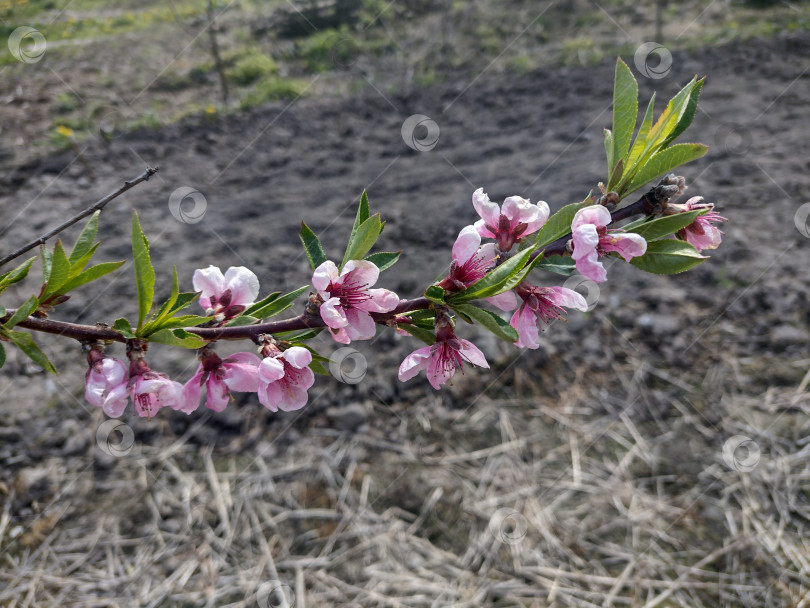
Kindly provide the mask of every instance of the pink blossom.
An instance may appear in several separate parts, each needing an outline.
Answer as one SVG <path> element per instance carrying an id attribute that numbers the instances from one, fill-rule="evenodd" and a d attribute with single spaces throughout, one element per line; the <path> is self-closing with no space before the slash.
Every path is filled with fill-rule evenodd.
<path id="1" fill-rule="evenodd" d="M 426 370 L 427 379 L 433 388 L 437 390 L 455 375 L 456 370 L 461 369 L 463 374 L 463 361 L 485 368 L 490 368 L 482 352 L 469 341 L 458 338 L 454 333 L 452 326 L 448 320 L 442 324 L 437 316 L 436 343 L 416 350 L 406 357 L 400 366 L 398 376 L 401 381 L 406 381 L 414 377 L 422 370 Z"/>
<path id="2" fill-rule="evenodd" d="M 668 204 L 668 210 L 675 210 L 679 212 L 686 212 L 707 209 L 708 212 L 698 216 L 692 223 L 677 232 L 677 236 L 691 244 L 699 251 L 706 249 L 716 249 L 721 243 L 723 234 L 713 223 L 728 220 L 714 211 L 714 205 L 710 203 L 705 203 L 703 197 L 696 196 L 689 199 L 683 204 Z"/>
<path id="3" fill-rule="evenodd" d="M 382 313 L 392 311 L 399 303 L 400 299 L 395 293 L 386 289 L 369 289 L 378 281 L 379 269 L 374 263 L 364 260 L 349 260 L 340 272 L 335 264 L 331 261 L 324 262 L 314 271 L 312 283 L 323 301 L 320 307 L 321 318 L 330 329 L 332 336 L 337 342 L 348 344 L 352 340 L 364 340 L 374 337 L 376 329 L 375 321 L 369 313 Z"/>
<path id="4" fill-rule="evenodd" d="M 515 345 L 521 348 L 537 349 L 539 345 L 539 331 L 541 323 L 547 324 L 556 319 L 562 319 L 565 311 L 563 307 L 584 311 L 588 310 L 588 305 L 584 297 L 575 291 L 564 287 L 539 287 L 523 282 L 512 291 L 506 292 L 488 300 L 503 310 L 512 311 L 518 306 L 518 295 L 521 301 L 520 305 L 514 313 L 509 324 L 518 332 L 519 338 Z"/>
<path id="5" fill-rule="evenodd" d="M 101 407 L 108 416 L 117 417 L 122 414 L 127 404 L 127 390 L 128 368 L 126 364 L 119 360 L 106 356 L 100 348 L 91 348 L 88 352 L 87 358 L 90 366 L 86 374 L 86 387 L 85 394 L 86 400 L 94 406 Z"/>
<path id="6" fill-rule="evenodd" d="M 282 351 L 275 346 L 271 345 L 264 348 L 270 352 L 276 353 L 262 359 L 258 369 L 258 393 L 259 401 L 271 411 L 292 411 L 300 409 L 306 405 L 308 398 L 307 390 L 314 384 L 314 374 L 308 366 L 312 360 L 312 355 L 306 348 L 294 346 Z"/>
<path id="7" fill-rule="evenodd" d="M 646 240 L 642 236 L 632 233 L 627 233 L 617 230 L 608 230 L 607 226 L 611 220 L 610 212 L 604 207 L 600 205 L 592 205 L 579 210 L 574 217 L 572 223 L 573 258 L 576 262 L 576 269 L 585 277 L 596 282 L 603 282 L 607 280 L 606 270 L 598 258 L 612 251 L 618 252 L 626 261 L 645 253 L 647 246 Z"/>
<path id="8" fill-rule="evenodd" d="M 258 388 L 258 367 L 261 360 L 256 354 L 248 352 L 238 352 L 222 360 L 212 349 L 204 348 L 200 355 L 201 363 L 195 374 L 184 386 L 184 406 L 180 409 L 186 413 L 190 413 L 198 408 L 200 401 L 202 386 L 206 386 L 206 407 L 216 412 L 220 412 L 225 409 L 229 401 L 231 390 L 242 392 L 256 392 Z"/>
<path id="9" fill-rule="evenodd" d="M 196 291 L 202 291 L 199 302 L 208 315 L 214 315 L 217 321 L 221 322 L 236 316 L 253 304 L 259 292 L 259 284 L 258 279 L 254 273 L 245 267 L 229 267 L 224 276 L 218 267 L 211 265 L 206 269 L 196 269 L 193 276 L 193 286 Z"/>
<path id="10" fill-rule="evenodd" d="M 164 374 L 150 370 L 143 373 L 132 376 L 129 381 L 129 391 L 136 412 L 140 417 L 152 418 L 161 407 L 168 407 L 188 413 L 185 403 L 183 391 L 183 385 L 170 379 Z"/>
<path id="11" fill-rule="evenodd" d="M 504 252 L 509 251 L 519 239 L 535 232 L 541 228 L 547 220 L 549 215 L 549 209 L 546 202 L 540 201 L 536 204 L 531 204 L 529 200 L 518 196 L 512 196 L 505 199 L 502 206 L 490 202 L 488 195 L 480 188 L 473 193 L 472 201 L 476 211 L 481 218 L 474 225 L 480 236 L 496 239 L 499 249 Z"/>
<path id="12" fill-rule="evenodd" d="M 461 230 L 452 248 L 452 260 L 448 276 L 440 282 L 439 286 L 448 291 L 462 291 L 485 276 L 494 265 L 498 255 L 495 243 L 488 243 L 481 246 L 481 237 L 475 227 L 470 225 Z"/>

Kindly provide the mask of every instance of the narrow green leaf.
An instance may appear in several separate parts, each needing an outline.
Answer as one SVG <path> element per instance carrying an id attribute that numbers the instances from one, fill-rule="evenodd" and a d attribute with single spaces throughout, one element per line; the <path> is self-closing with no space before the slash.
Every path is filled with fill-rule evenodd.
<path id="1" fill-rule="evenodd" d="M 437 285 L 432 285 L 424 292 L 424 296 L 430 301 L 436 304 L 443 305 L 445 302 L 445 290 Z"/>
<path id="2" fill-rule="evenodd" d="M 566 276 L 570 275 L 575 270 L 575 261 L 570 257 L 556 255 L 543 259 L 537 266 L 537 268 Z"/>
<path id="3" fill-rule="evenodd" d="M 141 228 L 138 217 L 137 212 L 133 211 L 132 226 L 132 248 L 138 298 L 138 329 L 142 326 L 152 307 L 154 294 L 155 274 L 150 257 L 148 240 Z"/>
<path id="4" fill-rule="evenodd" d="M 696 113 L 700 93 L 705 82 L 705 77 L 693 84 L 686 107 L 681 117 L 676 126 L 668 137 L 663 142 L 662 147 L 665 148 L 685 131 L 691 124 Z"/>
<path id="5" fill-rule="evenodd" d="M 350 239 L 341 266 L 342 269 L 349 260 L 361 260 L 367 255 L 380 235 L 382 229 L 382 225 L 379 212 L 364 221 Z"/>
<path id="6" fill-rule="evenodd" d="M 362 224 L 370 218 L 370 207 L 367 192 L 364 190 L 361 196 L 356 215 L 350 235 L 349 242 L 352 242 L 356 237 L 359 229 Z"/>
<path id="7" fill-rule="evenodd" d="M 590 195 L 584 202 L 570 204 L 565 206 L 551 216 L 538 232 L 535 238 L 535 242 L 540 249 L 549 244 L 566 235 L 571 233 L 571 224 L 574 216 L 578 210 L 590 204 Z"/>
<path id="8" fill-rule="evenodd" d="M 164 322 L 172 315 L 172 311 L 179 294 L 179 284 L 177 274 L 176 266 L 173 266 L 173 270 L 172 287 L 169 298 L 164 302 L 146 325 L 141 328 L 141 334 L 146 336 L 152 333 L 158 329 L 164 327 Z"/>
<path id="9" fill-rule="evenodd" d="M 606 153 L 608 169 L 608 173 L 610 174 L 614 165 L 614 139 L 612 133 L 609 129 L 605 128 L 604 131 L 604 144 Z"/>
<path id="10" fill-rule="evenodd" d="M 613 126 L 612 130 L 614 143 L 612 160 L 617 163 L 626 157 L 629 150 L 636 123 L 638 111 L 638 85 L 629 67 L 619 58 L 616 64 L 614 84 L 613 111 Z M 609 170 L 614 167 L 610 165 Z"/>
<path id="11" fill-rule="evenodd" d="M 436 341 L 435 335 L 429 330 L 411 324 L 403 323 L 397 325 L 398 328 L 403 330 L 428 345 L 433 345 Z"/>
<path id="12" fill-rule="evenodd" d="M 496 295 L 506 290 L 504 285 L 525 266 L 529 257 L 537 247 L 532 247 L 518 253 L 494 269 L 481 279 L 463 291 L 453 294 L 447 298 L 448 303 L 454 304 L 467 301 Z"/>
<path id="13" fill-rule="evenodd" d="M 656 96 L 654 92 L 648 104 L 648 105 L 637 135 L 625 163 L 628 173 L 630 173 L 634 170 L 636 162 L 645 148 L 647 137 L 652 126 L 655 98 Z"/>
<path id="14" fill-rule="evenodd" d="M 10 331 L 5 335 L 32 360 L 50 373 L 57 374 L 56 370 L 45 354 L 35 342 L 30 334 L 23 332 Z"/>
<path id="15" fill-rule="evenodd" d="M 669 101 L 664 111 L 659 118 L 652 126 L 647 136 L 647 141 L 645 145 L 645 152 L 642 154 L 640 166 L 644 164 L 645 158 L 657 150 L 661 148 L 662 145 L 676 129 L 685 112 L 690 100 L 692 90 L 696 82 L 695 77 L 684 87 Z"/>
<path id="16" fill-rule="evenodd" d="M 302 294 L 312 288 L 308 285 L 305 285 L 282 296 L 275 298 L 267 304 L 257 309 L 254 307 L 248 308 L 250 316 L 260 319 L 265 319 L 277 315 L 291 307 L 296 299 Z"/>
<path id="17" fill-rule="evenodd" d="M 4 317 L 6 314 L 6 309 L 2 306 L 0 306 L 0 318 Z"/>
<path id="18" fill-rule="evenodd" d="M 322 328 L 318 328 L 314 329 L 310 329 L 301 331 L 279 332 L 273 335 L 279 340 L 294 341 L 298 341 L 309 340 L 315 337 L 324 330 Z"/>
<path id="19" fill-rule="evenodd" d="M 59 291 L 65 293 L 72 291 L 81 286 L 96 280 L 120 268 L 126 262 L 122 261 L 116 262 L 106 262 L 95 265 L 85 270 L 62 285 Z"/>
<path id="20" fill-rule="evenodd" d="M 4 291 L 6 289 L 12 284 L 23 280 L 27 275 L 36 257 L 36 255 L 21 264 L 14 269 L 0 276 L 0 291 Z"/>
<path id="21" fill-rule="evenodd" d="M 609 192 L 615 190 L 616 186 L 621 180 L 623 176 L 624 172 L 624 160 L 619 160 L 610 176 L 606 189 Z"/>
<path id="22" fill-rule="evenodd" d="M 167 345 L 193 349 L 197 349 L 206 345 L 207 341 L 183 329 L 162 329 L 148 336 L 149 342 L 155 342 Z"/>
<path id="23" fill-rule="evenodd" d="M 648 243 L 673 234 L 679 230 L 691 224 L 703 210 L 695 210 L 697 211 L 685 212 L 663 217 L 650 220 L 630 228 L 624 228 L 628 232 L 632 232 L 643 236 Z"/>
<path id="24" fill-rule="evenodd" d="M 261 320 L 257 318 L 249 315 L 243 315 L 236 317 L 230 321 L 225 324 L 228 327 L 244 326 L 254 324 Z"/>
<path id="25" fill-rule="evenodd" d="M 469 317 L 490 331 L 498 337 L 506 341 L 513 342 L 517 341 L 519 337 L 517 331 L 506 321 L 498 315 L 494 313 L 470 304 L 460 304 L 452 306 L 454 310 Z"/>
<path id="26" fill-rule="evenodd" d="M 642 167 L 638 170 L 629 183 L 622 188 L 621 194 L 625 195 L 630 193 L 659 177 L 682 165 L 704 156 L 708 150 L 707 145 L 696 143 L 683 143 L 673 145 L 657 153 Z"/>
<path id="27" fill-rule="evenodd" d="M 50 275 L 52 264 L 52 259 L 53 255 L 46 245 L 42 245 L 40 248 L 40 254 L 42 270 L 42 283 L 44 286 L 48 282 Z"/>
<path id="28" fill-rule="evenodd" d="M 6 360 L 6 356 L 4 347 L 3 346 L 1 342 L 0 344 L 0 367 L 1 369 L 4 365 Z"/>
<path id="29" fill-rule="evenodd" d="M 60 240 L 57 240 L 53 250 L 51 268 L 46 288 L 43 294 L 43 299 L 51 295 L 59 293 L 60 288 L 66 283 L 70 275 L 71 266 L 66 253 Z"/>
<path id="30" fill-rule="evenodd" d="M 26 319 L 35 311 L 39 303 L 38 299 L 34 296 L 31 296 L 25 303 L 21 305 L 4 325 L 5 329 L 10 329 Z"/>
<path id="31" fill-rule="evenodd" d="M 70 253 L 69 260 L 73 265 L 88 252 L 93 245 L 97 234 L 100 211 L 97 210 L 90 218 L 80 234 Z"/>
<path id="32" fill-rule="evenodd" d="M 304 247 L 306 255 L 313 269 L 314 270 L 324 262 L 327 261 L 327 257 L 318 238 L 310 228 L 302 221 L 299 237 Z"/>
<path id="33" fill-rule="evenodd" d="M 120 333 L 126 338 L 131 339 L 136 337 L 133 331 L 130 322 L 124 318 L 120 318 L 115 320 L 112 329 Z"/>
<path id="34" fill-rule="evenodd" d="M 323 363 L 313 358 L 308 367 L 316 374 L 324 376 L 329 376 L 330 374 L 328 370 L 324 367 Z"/>
<path id="35" fill-rule="evenodd" d="M 277 299 L 282 293 L 281 291 L 277 291 L 271 293 L 260 301 L 255 303 L 251 306 L 246 309 L 242 314 L 245 315 L 253 315 L 253 312 L 261 309 Z"/>
<path id="36" fill-rule="evenodd" d="M 677 239 L 663 239 L 648 243 L 647 252 L 642 256 L 633 258 L 630 263 L 644 271 L 656 274 L 676 274 L 690 269 L 709 258 L 700 254 L 692 245 Z"/>
<path id="37" fill-rule="evenodd" d="M 97 250 L 101 243 L 97 242 L 90 247 L 85 253 L 74 261 L 71 261 L 70 279 L 74 277 L 81 273 L 81 272 Z"/>
<path id="38" fill-rule="evenodd" d="M 393 266 L 399 259 L 402 252 L 379 252 L 368 255 L 365 259 L 375 264 L 381 272 Z"/>

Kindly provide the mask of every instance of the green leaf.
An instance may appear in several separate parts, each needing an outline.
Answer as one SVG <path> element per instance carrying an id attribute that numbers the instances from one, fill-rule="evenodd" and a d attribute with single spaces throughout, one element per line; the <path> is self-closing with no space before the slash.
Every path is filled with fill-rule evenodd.
<path id="1" fill-rule="evenodd" d="M 1 342 L 0 344 L 0 367 L 1 369 L 4 365 L 6 360 L 6 356 L 4 347 L 3 346 Z"/>
<path id="2" fill-rule="evenodd" d="M 249 315 L 243 315 L 236 317 L 225 324 L 228 327 L 244 326 L 254 324 L 261 320 L 257 318 Z"/>
<path id="3" fill-rule="evenodd" d="M 142 326 L 152 307 L 154 293 L 155 273 L 150 257 L 148 240 L 141 228 L 138 217 L 137 212 L 133 211 L 132 226 L 132 246 L 138 298 L 138 329 Z"/>
<path id="4" fill-rule="evenodd" d="M 143 326 L 139 326 L 141 331 L 138 333 L 143 336 L 148 336 L 159 328 L 164 327 L 164 322 L 172 315 L 172 311 L 179 294 L 179 282 L 178 280 L 176 266 L 173 266 L 172 288 L 169 298 L 160 306 L 159 310 L 155 313 L 150 321 Z"/>
<path id="5" fill-rule="evenodd" d="M 101 243 L 99 242 L 94 244 L 85 252 L 83 256 L 79 257 L 75 262 L 71 262 L 71 268 L 70 279 L 77 275 L 81 272 L 97 250 Z"/>
<path id="6" fill-rule="evenodd" d="M 625 227 L 625 231 L 635 233 L 643 236 L 648 243 L 673 234 L 679 230 L 691 224 L 703 210 L 695 210 L 697 211 L 685 212 L 667 216 L 646 221 L 632 227 Z"/>
<path id="7" fill-rule="evenodd" d="M 349 242 L 350 243 L 356 238 L 360 227 L 363 223 L 369 219 L 370 215 L 370 207 L 367 192 L 364 190 L 361 196 L 356 215 L 350 235 Z"/>
<path id="8" fill-rule="evenodd" d="M 279 332 L 273 335 L 279 340 L 292 341 L 300 341 L 312 339 L 321 333 L 324 328 L 316 328 L 314 329 L 309 329 L 301 331 Z"/>
<path id="9" fill-rule="evenodd" d="M 447 298 L 448 303 L 455 304 L 481 298 L 493 296 L 505 291 L 504 287 L 511 278 L 522 270 L 529 257 L 537 247 L 532 247 L 518 253 L 494 269 L 481 279 L 463 291 L 453 294 Z"/>
<path id="10" fill-rule="evenodd" d="M 38 299 L 34 296 L 31 296 L 24 304 L 20 306 L 4 325 L 5 329 L 10 329 L 26 319 L 35 311 L 39 303 Z"/>
<path id="11" fill-rule="evenodd" d="M 42 283 L 44 286 L 48 282 L 50 275 L 52 264 L 52 259 L 53 255 L 46 245 L 42 245 L 40 248 L 40 252 L 42 271 Z"/>
<path id="12" fill-rule="evenodd" d="M 310 363 L 308 367 L 315 373 L 319 375 L 328 376 L 330 375 L 329 371 L 324 367 L 323 363 L 317 360 L 313 359 Z"/>
<path id="13" fill-rule="evenodd" d="M 570 257 L 554 255 L 544 259 L 538 263 L 537 268 L 566 276 L 570 275 L 575 269 L 575 261 Z"/>
<path id="14" fill-rule="evenodd" d="M 42 298 L 59 293 L 60 288 L 66 283 L 70 275 L 71 266 L 66 253 L 62 245 L 61 240 L 57 240 L 54 248 L 49 276 L 46 288 L 42 296 Z"/>
<path id="15" fill-rule="evenodd" d="M 312 230 L 302 221 L 299 237 L 304 247 L 306 255 L 313 270 L 315 269 L 327 260 L 327 256 L 324 252 L 319 240 Z"/>
<path id="16" fill-rule="evenodd" d="M 364 221 L 352 235 L 348 244 L 343 260 L 341 264 L 341 269 L 349 260 L 361 260 L 367 255 L 380 235 L 382 228 L 382 224 L 379 212 Z"/>
<path id="17" fill-rule="evenodd" d="M 675 131 L 689 104 L 692 90 L 696 82 L 694 78 L 669 101 L 666 108 L 659 118 L 651 127 L 647 135 L 644 150 L 639 158 L 638 166 L 643 166 L 651 155 L 661 147 Z"/>
<path id="18" fill-rule="evenodd" d="M 398 328 L 404 330 L 414 337 L 420 340 L 429 346 L 434 344 L 436 341 L 435 335 L 429 330 L 411 324 L 403 323 L 397 325 Z"/>
<path id="19" fill-rule="evenodd" d="M 198 336 L 183 329 L 163 329 L 153 333 L 148 336 L 149 342 L 155 342 L 167 345 L 193 349 L 197 349 L 205 346 L 207 342 Z"/>
<path id="20" fill-rule="evenodd" d="M 254 306 L 243 313 L 259 319 L 265 319 L 277 315 L 291 307 L 293 303 L 301 294 L 310 289 L 310 285 L 305 285 L 297 289 L 282 296 L 275 298 L 267 304 L 257 309 Z"/>
<path id="21" fill-rule="evenodd" d="M 519 337 L 517 331 L 506 321 L 498 315 L 492 312 L 470 304 L 459 304 L 452 307 L 459 313 L 467 316 L 493 333 L 498 337 L 506 341 L 513 342 L 517 341 Z"/>
<path id="22" fill-rule="evenodd" d="M 253 312 L 261 309 L 277 299 L 282 293 L 281 291 L 277 291 L 271 293 L 260 301 L 255 303 L 246 309 L 242 314 L 245 315 L 253 315 Z"/>
<path id="23" fill-rule="evenodd" d="M 128 339 L 136 338 L 135 334 L 134 334 L 130 323 L 127 319 L 123 318 L 119 318 L 113 323 L 112 329 L 118 332 Z"/>
<path id="24" fill-rule="evenodd" d="M 653 93 L 646 110 L 641 126 L 628 156 L 626 160 L 625 165 L 629 172 L 633 170 L 636 162 L 643 151 L 645 146 L 648 134 L 652 126 L 652 122 L 654 109 L 654 104 L 656 95 Z"/>
<path id="25" fill-rule="evenodd" d="M 616 185 L 620 182 L 624 174 L 624 160 L 619 160 L 609 177 L 608 183 L 605 189 L 609 192 L 615 189 Z"/>
<path id="26" fill-rule="evenodd" d="M 381 272 L 393 266 L 398 260 L 402 252 L 379 252 L 368 255 L 365 259 L 375 264 Z"/>
<path id="27" fill-rule="evenodd" d="M 34 341 L 30 334 L 23 332 L 9 331 L 6 335 L 13 343 L 25 353 L 28 357 L 47 371 L 56 375 L 56 370 L 45 354 Z"/>
<path id="28" fill-rule="evenodd" d="M 62 285 L 59 291 L 62 293 L 66 293 L 86 284 L 96 280 L 120 268 L 126 261 L 120 261 L 118 262 L 106 262 L 95 265 L 91 267 L 72 278 Z"/>
<path id="29" fill-rule="evenodd" d="M 693 84 L 690 93 L 688 102 L 682 115 L 676 126 L 667 138 L 663 142 L 662 147 L 666 147 L 686 130 L 691 124 L 696 113 L 700 93 L 705 82 L 704 77 Z"/>
<path id="30" fill-rule="evenodd" d="M 0 291 L 2 291 L 12 284 L 23 280 L 27 275 L 36 257 L 36 255 L 21 264 L 14 269 L 0 276 Z"/>
<path id="31" fill-rule="evenodd" d="M 675 274 L 691 269 L 709 257 L 701 255 L 691 244 L 675 239 L 664 239 L 648 243 L 647 252 L 642 256 L 633 258 L 630 263 L 644 271 L 656 274 Z"/>
<path id="32" fill-rule="evenodd" d="M 535 242 L 540 249 L 566 235 L 571 233 L 571 224 L 574 216 L 578 210 L 590 204 L 590 195 L 584 202 L 570 204 L 563 207 L 549 218 L 543 226 L 538 232 L 535 238 Z"/>
<path id="33" fill-rule="evenodd" d="M 98 209 L 90 218 L 80 234 L 70 253 L 69 260 L 73 265 L 87 253 L 92 247 L 96 237 L 98 228 L 98 220 L 100 213 Z"/>
<path id="34" fill-rule="evenodd" d="M 675 168 L 704 156 L 708 150 L 708 146 L 697 143 L 684 143 L 671 146 L 657 153 L 642 167 L 637 171 L 630 182 L 623 187 L 621 191 L 623 195 L 629 194 L 660 176 L 665 174 Z"/>
<path id="35" fill-rule="evenodd" d="M 636 123 L 638 111 L 638 85 L 629 67 L 619 58 L 616 64 L 614 84 L 613 111 L 613 126 L 612 130 L 614 142 L 612 160 L 617 163 L 626 157 L 629 150 Z M 611 173 L 614 166 L 609 166 Z"/>
<path id="36" fill-rule="evenodd" d="M 432 285 L 424 292 L 424 296 L 431 302 L 441 305 L 445 304 L 445 290 L 437 285 Z"/>
<path id="37" fill-rule="evenodd" d="M 612 133 L 609 129 L 605 128 L 604 130 L 604 144 L 606 153 L 608 168 L 608 173 L 611 173 L 612 169 L 614 166 L 614 139 Z"/>

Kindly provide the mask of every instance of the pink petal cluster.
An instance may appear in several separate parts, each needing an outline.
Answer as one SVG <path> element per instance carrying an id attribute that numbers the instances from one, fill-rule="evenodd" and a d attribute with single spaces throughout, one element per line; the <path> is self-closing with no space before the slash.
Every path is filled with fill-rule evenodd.
<path id="1" fill-rule="evenodd" d="M 218 267 L 211 265 L 206 269 L 195 269 L 192 282 L 195 290 L 202 292 L 199 301 L 206 314 L 215 316 L 216 320 L 221 322 L 236 316 L 253 304 L 259 292 L 259 281 L 255 274 L 245 267 L 229 267 L 224 276 Z"/>
<path id="2" fill-rule="evenodd" d="M 382 313 L 392 311 L 399 303 L 400 299 L 395 293 L 386 289 L 369 289 L 379 279 L 379 269 L 374 263 L 364 260 L 349 260 L 340 272 L 335 264 L 331 261 L 324 262 L 314 271 L 312 283 L 321 298 L 320 313 L 322 319 L 329 328 L 333 338 L 338 342 L 348 344 L 352 340 L 364 340 L 374 337 L 376 329 L 375 321 L 369 313 Z"/>
<path id="3" fill-rule="evenodd" d="M 689 199 L 683 204 L 668 204 L 668 210 L 674 209 L 680 212 L 685 212 L 708 209 L 708 212 L 698 216 L 693 222 L 678 232 L 677 236 L 694 246 L 698 251 L 716 249 L 721 243 L 723 233 L 712 223 L 727 221 L 726 218 L 713 211 L 714 206 L 710 203 L 705 203 L 703 197 L 697 196 Z"/>
<path id="4" fill-rule="evenodd" d="M 608 230 L 607 226 L 611 221 L 610 212 L 604 207 L 600 205 L 592 205 L 579 210 L 575 215 L 572 222 L 572 232 L 573 250 L 572 257 L 576 262 L 576 267 L 580 274 L 595 282 L 603 282 L 607 280 L 606 270 L 598 258 L 609 252 L 618 252 L 627 262 L 634 257 L 643 255 L 646 251 L 647 245 L 646 240 L 642 236 L 632 233 L 625 233 L 619 230 Z"/>
<path id="5" fill-rule="evenodd" d="M 230 398 L 230 391 L 247 392 L 256 392 L 259 386 L 258 377 L 258 368 L 261 360 L 256 354 L 248 352 L 239 352 L 232 355 L 223 360 L 210 349 L 206 347 L 201 354 L 201 363 L 195 374 L 184 386 L 184 405 L 180 410 L 188 414 L 196 410 L 199 406 L 202 388 L 206 387 L 206 407 L 216 412 L 221 412 L 226 408 Z"/>
<path id="6" fill-rule="evenodd" d="M 448 276 L 440 282 L 439 286 L 448 291 L 462 291 L 482 278 L 494 267 L 498 254 L 495 243 L 487 243 L 481 247 L 481 237 L 478 231 L 474 226 L 470 225 L 461 230 L 452 248 L 452 260 Z"/>
<path id="7" fill-rule="evenodd" d="M 258 397 L 260 402 L 271 411 L 293 411 L 303 408 L 308 400 L 307 390 L 314 384 L 314 374 L 308 366 L 313 359 L 310 351 L 302 347 L 293 346 L 281 352 L 276 346 L 270 349 L 276 353 L 262 359 L 258 369 Z"/>
<path id="8" fill-rule="evenodd" d="M 418 349 L 406 357 L 400 366 L 398 376 L 401 381 L 406 381 L 414 377 L 422 370 L 426 370 L 427 379 L 433 388 L 437 390 L 455 375 L 456 370 L 463 370 L 463 361 L 485 368 L 490 368 L 484 355 L 475 345 L 468 341 L 457 337 L 448 321 L 443 327 L 437 321 L 436 342 L 432 345 Z"/>
<path id="9" fill-rule="evenodd" d="M 539 345 L 539 331 L 541 323 L 547 325 L 555 319 L 562 319 L 565 312 L 564 307 L 584 311 L 588 310 L 588 305 L 584 297 L 575 291 L 564 287 L 540 287 L 523 282 L 512 291 L 506 292 L 488 300 L 503 310 L 508 311 L 515 310 L 509 324 L 517 331 L 519 338 L 515 345 L 521 348 L 537 349 Z M 518 295 L 521 301 L 518 308 Z"/>
<path id="10" fill-rule="evenodd" d="M 88 353 L 88 360 L 90 367 L 86 374 L 86 384 L 85 397 L 88 402 L 97 407 L 101 407 L 106 414 L 112 417 L 119 417 L 126 407 L 128 400 L 127 382 L 128 378 L 128 367 L 124 362 L 107 356 L 99 349 L 91 349 Z"/>
<path id="11" fill-rule="evenodd" d="M 149 370 L 131 376 L 128 384 L 129 392 L 133 402 L 136 413 L 142 417 L 151 418 L 163 407 L 170 407 L 171 409 L 185 411 L 185 403 L 183 391 L 183 385 L 170 379 L 166 375 L 159 372 Z"/>
<path id="12" fill-rule="evenodd" d="M 479 187 L 472 196 L 473 207 L 481 218 L 474 225 L 480 236 L 496 239 L 499 251 L 508 252 L 515 243 L 522 238 L 539 230 L 545 223 L 549 216 L 549 208 L 546 202 L 540 201 L 536 204 L 531 204 L 530 201 L 519 196 L 513 196 L 506 198 L 501 206 L 491 202 L 483 189 Z"/>

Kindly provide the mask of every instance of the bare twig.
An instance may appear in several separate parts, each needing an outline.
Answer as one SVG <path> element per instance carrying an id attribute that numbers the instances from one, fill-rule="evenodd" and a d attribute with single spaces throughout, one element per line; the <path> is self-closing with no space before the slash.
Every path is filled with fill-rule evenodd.
<path id="1" fill-rule="evenodd" d="M 71 218 L 62 224 L 36 239 L 0 259 L 0 267 L 37 246 L 45 243 L 46 241 L 62 231 L 98 210 L 102 209 L 110 202 L 125 192 L 142 182 L 147 181 L 158 171 L 158 167 L 147 167 L 145 171 L 132 180 L 123 182 L 125 183 L 115 191 L 105 196 L 94 204 Z"/>

